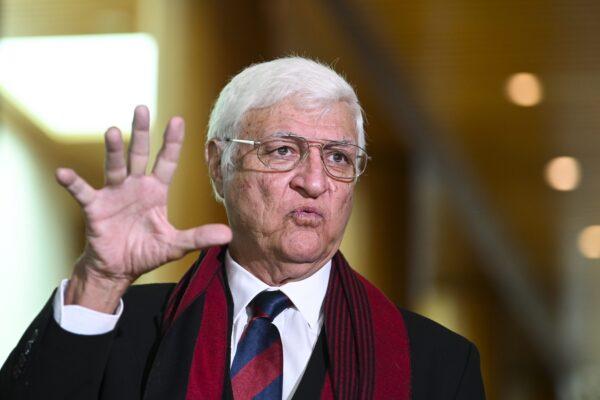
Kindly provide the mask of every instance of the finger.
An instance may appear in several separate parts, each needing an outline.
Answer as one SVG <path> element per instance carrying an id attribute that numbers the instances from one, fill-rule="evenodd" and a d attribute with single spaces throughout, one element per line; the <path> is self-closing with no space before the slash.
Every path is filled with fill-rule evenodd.
<path id="1" fill-rule="evenodd" d="M 149 109 L 145 106 L 137 106 L 134 112 L 134 116 L 132 126 L 132 135 L 129 149 L 128 168 L 131 175 L 144 175 L 146 172 L 149 154 Z"/>
<path id="2" fill-rule="evenodd" d="M 182 118 L 178 117 L 173 117 L 168 124 L 164 134 L 163 144 L 153 169 L 153 174 L 162 182 L 166 184 L 170 183 L 177 165 L 184 137 L 184 122 Z"/>
<path id="3" fill-rule="evenodd" d="M 96 192 L 87 182 L 76 174 L 73 170 L 65 168 L 60 168 L 56 170 L 55 176 L 60 185 L 67 189 L 67 190 L 82 206 L 86 206 L 92 202 L 95 196 Z"/>
<path id="4" fill-rule="evenodd" d="M 105 183 L 111 185 L 118 185 L 127 177 L 127 171 L 124 154 L 124 146 L 120 130 L 114 127 L 108 129 L 105 135 L 105 145 L 106 149 L 105 160 Z"/>
<path id="5" fill-rule="evenodd" d="M 232 231 L 227 225 L 221 224 L 208 224 L 200 227 L 179 231 L 177 231 L 175 239 L 176 243 L 176 246 L 186 252 L 188 252 L 213 246 L 225 244 L 230 242 L 232 238 Z"/>

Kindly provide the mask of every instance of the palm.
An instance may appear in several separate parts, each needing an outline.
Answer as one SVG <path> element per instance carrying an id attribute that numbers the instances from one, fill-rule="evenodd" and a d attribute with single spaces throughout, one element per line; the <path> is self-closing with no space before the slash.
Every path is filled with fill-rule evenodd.
<path id="1" fill-rule="evenodd" d="M 107 278 L 132 281 L 141 275 L 167 262 L 181 257 L 190 251 L 228 242 L 231 236 L 230 229 L 223 225 L 209 225 L 182 231 L 176 229 L 167 220 L 167 200 L 168 188 L 174 172 L 183 140 L 183 121 L 179 118 L 172 119 L 165 132 L 164 142 L 151 174 L 145 175 L 149 151 L 148 110 L 144 107 L 138 107 L 135 112 L 131 145 L 129 151 L 128 163 L 125 162 L 123 141 L 117 128 L 110 128 L 106 134 L 106 164 L 105 169 L 106 185 L 98 191 L 92 188 L 72 170 L 61 169 L 57 171 L 57 179 L 75 198 L 82 206 L 86 221 L 86 248 L 80 260 L 91 273 Z"/>
<path id="2" fill-rule="evenodd" d="M 143 177 L 129 177 L 117 188 L 107 187 L 99 191 L 95 200 L 84 209 L 86 215 L 88 247 L 104 265 L 110 266 L 113 274 L 137 276 L 183 254 L 174 254 L 173 248 L 170 244 L 176 230 L 169 224 L 166 214 L 166 189 L 155 177 Z"/>

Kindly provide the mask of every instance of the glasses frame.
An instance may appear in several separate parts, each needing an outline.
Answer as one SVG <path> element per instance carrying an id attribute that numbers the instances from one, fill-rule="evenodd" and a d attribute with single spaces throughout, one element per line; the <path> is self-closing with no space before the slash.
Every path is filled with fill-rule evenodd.
<path id="1" fill-rule="evenodd" d="M 351 182 L 357 180 L 359 176 L 363 174 L 366 169 L 367 163 L 370 158 L 366 150 L 359 146 L 354 144 L 342 141 L 321 141 L 309 140 L 305 137 L 289 133 L 286 134 L 271 136 L 262 141 L 249 140 L 245 139 L 225 138 L 221 140 L 230 143 L 236 143 L 252 145 L 257 151 L 257 157 L 263 165 L 273 171 L 287 172 L 293 170 L 305 160 L 309 153 L 310 147 L 315 147 L 319 149 L 320 159 L 327 174 L 334 179 Z M 290 138 L 298 139 L 306 143 L 307 149 L 292 167 L 285 169 L 277 169 L 270 166 L 259 156 L 260 152 L 258 150 L 263 143 L 273 140 L 281 139 L 285 139 Z M 336 145 L 336 144 L 356 147 L 365 154 L 363 166 L 361 170 L 355 167 L 355 173 L 353 177 L 343 177 L 337 176 L 329 170 L 325 162 L 323 152 L 324 147 L 330 145 Z"/>

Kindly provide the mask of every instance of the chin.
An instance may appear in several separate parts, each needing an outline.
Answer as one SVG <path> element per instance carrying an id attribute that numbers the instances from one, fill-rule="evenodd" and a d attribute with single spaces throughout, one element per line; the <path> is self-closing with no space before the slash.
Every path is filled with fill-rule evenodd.
<path id="1" fill-rule="evenodd" d="M 292 232 L 284 237 L 280 246 L 280 252 L 282 256 L 290 262 L 297 263 L 313 263 L 327 256 L 328 248 L 326 241 L 315 231 L 303 231 L 298 231 Z"/>

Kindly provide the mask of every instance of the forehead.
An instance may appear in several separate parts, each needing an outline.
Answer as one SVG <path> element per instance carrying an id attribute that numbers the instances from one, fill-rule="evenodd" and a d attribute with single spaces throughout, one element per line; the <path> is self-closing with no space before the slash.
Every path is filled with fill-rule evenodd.
<path id="1" fill-rule="evenodd" d="M 290 132 L 307 138 L 331 140 L 345 140 L 353 142 L 357 140 L 356 124 L 353 113 L 346 102 L 335 102 L 316 107 L 305 108 L 289 100 L 286 100 L 270 107 L 251 110 L 246 114 L 243 125 L 242 136 L 257 139 L 273 135 L 279 132 Z"/>

